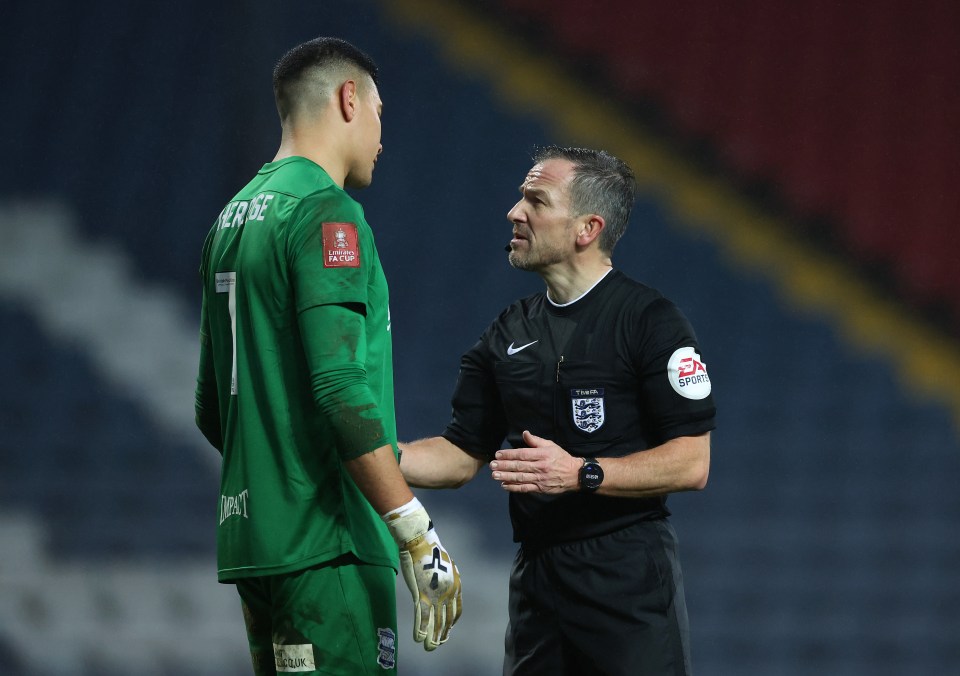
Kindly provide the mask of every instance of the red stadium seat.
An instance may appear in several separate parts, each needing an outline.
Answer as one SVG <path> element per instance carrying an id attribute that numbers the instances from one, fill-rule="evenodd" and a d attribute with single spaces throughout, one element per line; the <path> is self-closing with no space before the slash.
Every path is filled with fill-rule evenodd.
<path id="1" fill-rule="evenodd" d="M 947 293 L 960 318 L 960 274 L 952 259 L 960 249 L 950 236 L 959 212 L 955 202 L 943 197 L 957 191 L 960 173 L 960 3 L 938 0 L 918 4 L 903 0 L 877 0 L 867 8 L 834 0 L 813 0 L 800 4 L 782 0 L 757 0 L 723 4 L 678 0 L 670 4 L 648 0 L 587 3 L 577 0 L 502 0 L 505 7 L 538 17 L 552 27 L 559 42 L 571 55 L 603 59 L 625 96 L 654 97 L 684 131 L 712 139 L 725 161 L 741 174 L 773 179 L 798 213 L 824 215 L 837 222 L 841 237 L 866 260 L 891 263 L 905 286 L 925 296 Z"/>

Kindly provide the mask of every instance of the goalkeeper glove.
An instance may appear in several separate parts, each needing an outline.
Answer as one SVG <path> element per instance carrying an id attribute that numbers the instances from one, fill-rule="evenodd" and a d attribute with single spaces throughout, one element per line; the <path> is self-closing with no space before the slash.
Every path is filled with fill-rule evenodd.
<path id="1" fill-rule="evenodd" d="M 462 607 L 460 574 L 453 560 L 440 542 L 427 513 L 417 498 L 413 498 L 409 503 L 386 514 L 382 517 L 398 546 L 401 570 L 414 602 L 413 638 L 417 642 L 423 642 L 425 650 L 432 651 L 447 640 L 451 628 L 461 615 Z"/>

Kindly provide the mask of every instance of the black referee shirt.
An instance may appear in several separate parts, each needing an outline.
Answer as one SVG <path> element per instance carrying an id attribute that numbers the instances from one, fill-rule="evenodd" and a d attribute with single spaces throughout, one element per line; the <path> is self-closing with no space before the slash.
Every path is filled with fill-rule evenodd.
<path id="1" fill-rule="evenodd" d="M 708 375 L 692 327 L 678 308 L 656 291 L 614 270 L 577 302 L 563 307 L 554 306 L 543 292 L 520 300 L 508 307 L 485 331 L 478 342 L 463 357 L 453 400 L 453 417 L 442 436 L 476 457 L 491 458 L 505 440 L 510 448 L 524 447 L 523 430 L 553 441 L 575 456 L 598 457 L 616 457 L 657 446 L 673 438 L 700 434 L 714 429 L 715 408 Z M 510 494 L 510 511 L 515 541 L 531 545 L 568 541 L 610 532 L 637 521 L 668 516 L 664 498 L 625 498 L 573 492 L 560 495 Z"/>

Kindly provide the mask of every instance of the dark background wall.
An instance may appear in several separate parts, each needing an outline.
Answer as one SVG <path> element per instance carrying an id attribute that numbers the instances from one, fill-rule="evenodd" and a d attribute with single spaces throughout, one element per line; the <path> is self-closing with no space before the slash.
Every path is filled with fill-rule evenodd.
<path id="1" fill-rule="evenodd" d="M 249 673 L 234 590 L 216 585 L 212 558 L 217 456 L 191 427 L 200 244 L 221 206 L 275 151 L 279 136 L 270 88 L 271 65 L 289 46 L 320 34 L 340 35 L 368 50 L 381 65 L 385 147 L 372 187 L 360 192 L 391 286 L 399 429 L 403 439 L 435 434 L 445 425 L 459 356 L 506 303 L 541 288 L 538 278 L 510 269 L 502 249 L 511 231 L 505 218 L 536 142 L 590 142 L 564 115 L 578 106 L 623 110 L 623 126 L 607 148 L 642 165 L 642 195 L 614 264 L 677 301 L 697 328 L 720 408 L 708 490 L 670 499 L 681 540 L 698 673 L 857 674 L 947 673 L 960 662 L 958 499 L 954 487 L 960 462 L 953 367 L 958 349 L 946 277 L 914 283 L 888 250 L 860 246 L 849 213 L 783 195 L 851 194 L 878 171 L 837 171 L 819 184 L 797 169 L 771 129 L 799 129 L 801 150 L 832 139 L 839 154 L 844 135 L 816 134 L 824 108 L 837 120 L 851 108 L 769 106 L 777 91 L 805 91 L 799 73 L 830 71 L 816 56 L 837 47 L 873 64 L 869 13 L 844 12 L 847 40 L 823 32 L 829 7 L 814 3 L 793 40 L 823 34 L 802 52 L 810 69 L 734 67 L 716 57 L 735 41 L 746 64 L 775 63 L 777 13 L 682 2 L 673 14 L 648 3 L 603 3 L 575 14 L 575 3 L 335 1 L 268 8 L 252 2 L 72 3 L 14 1 L 0 30 L 0 508 L 0 674 Z M 426 656 L 403 634 L 404 673 L 498 674 L 511 545 L 503 493 L 483 475 L 461 492 L 421 492 L 465 574 L 466 613 L 449 646 Z M 941 9 L 936 22 L 893 3 L 880 3 L 906 26 L 944 24 L 935 40 L 923 31 L 894 32 L 896 48 L 910 54 L 958 32 L 956 13 Z M 942 226 L 916 239 L 938 242 L 912 268 L 950 270 L 956 232 Z M 931 211 L 911 208 L 917 199 L 897 201 L 896 219 L 883 225 L 925 234 Z M 916 89 L 909 73 L 847 106 L 879 105 Z M 811 285 L 826 278 L 808 251 L 843 272 L 821 293 L 798 293 L 794 270 Z M 939 80 L 919 77 L 928 111 L 953 110 Z M 956 161 L 927 170 L 939 204 Z M 932 355 L 941 368 L 925 378 L 927 361 L 904 361 L 913 354 Z M 670 162 L 651 173 L 645 160 L 656 153 Z M 868 314 L 876 307 L 894 308 L 892 322 Z M 948 128 L 935 137 L 947 148 L 955 140 Z M 400 588 L 401 621 L 408 622 L 406 592 Z M 880 153 L 873 163 L 901 161 Z"/>

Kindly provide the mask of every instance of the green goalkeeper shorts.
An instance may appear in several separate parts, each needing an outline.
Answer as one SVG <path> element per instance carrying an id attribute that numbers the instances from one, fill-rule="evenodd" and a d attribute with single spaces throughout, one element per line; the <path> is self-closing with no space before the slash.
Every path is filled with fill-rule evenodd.
<path id="1" fill-rule="evenodd" d="M 397 643 L 396 596 L 396 572 L 390 567 L 365 564 L 352 555 L 345 555 L 335 560 L 297 572 L 282 575 L 242 578 L 236 584 L 241 600 L 255 674 L 259 676 L 288 673 L 353 676 L 396 674 Z"/>

